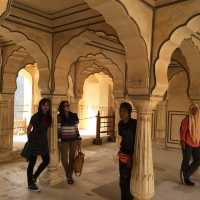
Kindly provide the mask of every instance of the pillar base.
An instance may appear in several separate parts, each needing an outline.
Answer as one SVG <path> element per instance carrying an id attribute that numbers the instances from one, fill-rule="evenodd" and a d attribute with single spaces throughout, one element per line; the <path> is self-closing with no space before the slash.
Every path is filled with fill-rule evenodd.
<path id="1" fill-rule="evenodd" d="M 48 168 L 41 177 L 40 179 L 39 177 L 39 182 L 43 185 L 45 185 L 54 186 L 59 184 L 63 182 L 64 182 L 64 177 L 65 177 L 63 173 L 62 172 L 61 168 L 60 167 L 56 169 L 54 169 Z"/>
<path id="2" fill-rule="evenodd" d="M 9 151 L 12 151 L 12 142 L 11 138 L 9 134 L 3 134 L 5 135 L 0 135 L 0 151 L 7 151 L 5 152 Z"/>
<path id="3" fill-rule="evenodd" d="M 98 145 L 102 145 L 102 139 L 100 138 L 96 138 L 93 140 L 93 144 Z"/>

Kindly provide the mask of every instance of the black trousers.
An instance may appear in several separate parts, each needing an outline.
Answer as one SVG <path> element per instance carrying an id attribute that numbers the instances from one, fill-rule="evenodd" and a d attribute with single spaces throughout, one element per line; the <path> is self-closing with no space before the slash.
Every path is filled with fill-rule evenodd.
<path id="1" fill-rule="evenodd" d="M 46 167 L 48 166 L 50 159 L 48 154 L 40 156 L 42 157 L 42 162 L 39 166 L 35 173 L 34 172 L 34 176 L 33 174 L 34 168 L 37 160 L 37 156 L 32 156 L 29 160 L 28 168 L 27 169 L 27 173 L 28 185 L 31 185 L 33 182 L 33 177 L 36 180 Z"/>
<path id="2" fill-rule="evenodd" d="M 186 145 L 185 148 L 182 148 L 183 158 L 183 159 L 181 167 L 183 174 L 184 178 L 186 179 L 190 178 L 191 175 L 197 170 L 200 165 L 200 148 L 196 148 Z"/>
<path id="3" fill-rule="evenodd" d="M 133 195 L 132 197 L 130 190 L 131 172 L 131 168 L 127 167 L 128 166 L 124 164 L 120 162 L 119 161 L 119 166 L 120 178 L 120 182 L 121 196 L 121 200 L 131 200 L 133 199 Z"/>

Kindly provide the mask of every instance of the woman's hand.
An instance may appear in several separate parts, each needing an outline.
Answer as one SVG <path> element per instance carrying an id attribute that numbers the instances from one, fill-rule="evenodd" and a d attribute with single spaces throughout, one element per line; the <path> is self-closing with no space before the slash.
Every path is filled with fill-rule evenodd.
<path id="1" fill-rule="evenodd" d="M 29 135 L 31 132 L 33 128 L 33 125 L 31 124 L 29 124 L 27 128 L 27 134 Z"/>
<path id="2" fill-rule="evenodd" d="M 131 168 L 132 164 L 132 160 L 131 156 L 127 155 L 128 154 L 124 154 L 120 152 L 118 154 L 120 162 L 124 163 L 125 164 L 130 168 Z"/>

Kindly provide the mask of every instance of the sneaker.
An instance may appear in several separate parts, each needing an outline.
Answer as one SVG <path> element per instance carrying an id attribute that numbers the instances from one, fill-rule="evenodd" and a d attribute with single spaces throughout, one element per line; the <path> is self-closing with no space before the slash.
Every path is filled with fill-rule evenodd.
<path id="1" fill-rule="evenodd" d="M 74 185 L 74 181 L 71 177 L 69 180 L 68 178 L 68 184 L 72 185 L 73 183 Z"/>
<path id="2" fill-rule="evenodd" d="M 185 185 L 190 186 L 194 186 L 196 184 L 193 182 L 188 178 L 184 180 Z"/>
<path id="3" fill-rule="evenodd" d="M 33 185 L 28 186 L 29 191 L 36 192 L 40 192 L 40 190 L 36 184 L 31 184 Z"/>

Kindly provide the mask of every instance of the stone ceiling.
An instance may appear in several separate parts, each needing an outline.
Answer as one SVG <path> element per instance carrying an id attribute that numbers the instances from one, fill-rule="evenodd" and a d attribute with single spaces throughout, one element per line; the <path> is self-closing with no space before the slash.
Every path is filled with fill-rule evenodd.
<path id="1" fill-rule="evenodd" d="M 169 5 L 174 3 L 175 2 L 180 2 L 185 0 L 142 0 L 152 6 L 156 7 L 159 6 Z"/>
<path id="2" fill-rule="evenodd" d="M 17 3 L 21 3 L 21 4 L 25 5 L 34 9 L 36 9 L 48 14 L 53 14 L 64 9 L 71 8 L 80 4 L 84 4 L 84 1 L 82 0 L 41 0 L 16 0 Z"/>
<path id="3" fill-rule="evenodd" d="M 86 4 L 84 1 L 85 0 L 50 0 L 52 1 L 46 0 L 15 0 L 15 2 L 16 2 L 29 7 L 45 13 L 48 14 L 54 14 L 65 9 L 76 7 L 76 6 Z M 154 7 L 168 5 L 172 4 L 175 2 L 180 2 L 184 0 L 141 0 L 144 2 Z"/>

